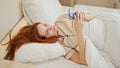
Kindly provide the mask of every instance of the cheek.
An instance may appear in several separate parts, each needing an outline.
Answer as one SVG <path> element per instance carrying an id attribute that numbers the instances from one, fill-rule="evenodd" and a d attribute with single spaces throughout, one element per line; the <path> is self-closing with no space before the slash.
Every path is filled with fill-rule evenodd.
<path id="1" fill-rule="evenodd" d="M 51 36 L 54 36 L 55 33 L 52 31 L 48 34 Z"/>
<path id="2" fill-rule="evenodd" d="M 56 33 L 51 31 L 50 31 L 48 36 L 47 37 L 57 36 L 56 35 Z"/>

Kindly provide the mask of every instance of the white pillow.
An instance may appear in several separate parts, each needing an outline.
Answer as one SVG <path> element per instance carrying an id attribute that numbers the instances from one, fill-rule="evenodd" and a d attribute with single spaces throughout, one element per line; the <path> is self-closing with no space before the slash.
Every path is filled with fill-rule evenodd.
<path id="1" fill-rule="evenodd" d="M 16 51 L 14 60 L 16 61 L 23 62 L 42 62 L 46 60 L 53 59 L 60 57 L 66 54 L 65 53 L 65 52 L 63 47 L 58 43 L 51 44 L 47 44 L 33 43 L 28 43 L 30 44 L 25 44 Z"/>
<path id="2" fill-rule="evenodd" d="M 106 37 L 104 36 L 106 36 L 105 32 L 105 28 L 103 22 L 99 19 L 96 18 L 92 20 L 92 21 L 84 23 L 84 34 L 90 38 L 90 39 L 97 48 L 102 51 L 104 49 L 106 41 Z"/>
<path id="3" fill-rule="evenodd" d="M 23 11 L 26 18 L 27 18 L 29 22 L 46 22 L 50 24 L 54 24 L 54 23 L 59 15 L 62 13 L 62 7 L 58 0 L 24 0 L 22 1 L 23 5 Z"/>

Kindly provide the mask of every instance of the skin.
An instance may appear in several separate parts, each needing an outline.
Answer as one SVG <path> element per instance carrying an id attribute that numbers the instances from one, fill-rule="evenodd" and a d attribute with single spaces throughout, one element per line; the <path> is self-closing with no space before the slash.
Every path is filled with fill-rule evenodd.
<path id="1" fill-rule="evenodd" d="M 42 23 L 37 26 L 38 32 L 41 36 L 43 36 L 47 38 L 54 36 L 58 37 L 56 36 L 60 35 L 58 33 L 58 28 L 56 26 L 44 23 Z"/>
<path id="2" fill-rule="evenodd" d="M 85 13 L 83 12 L 79 12 L 75 13 L 78 15 L 75 16 L 74 23 L 76 33 L 79 46 L 79 52 L 75 52 L 71 57 L 70 59 L 75 62 L 77 63 L 86 65 L 86 58 L 85 51 L 86 45 L 85 44 L 85 40 L 83 36 L 83 24 L 85 20 L 84 21 L 85 17 Z"/>
<path id="3" fill-rule="evenodd" d="M 87 13 L 86 14 L 83 12 L 76 12 L 76 15 L 74 20 L 74 24 L 77 37 L 79 46 L 79 52 L 75 52 L 70 58 L 70 60 L 71 60 L 77 63 L 82 64 L 86 64 L 84 65 L 88 64 L 86 62 L 85 47 L 86 48 L 84 36 L 83 38 L 83 25 L 84 21 L 89 21 L 93 19 L 95 17 L 91 14 Z M 47 38 L 54 36 L 58 36 L 59 35 L 58 28 L 56 26 L 48 24 L 40 23 L 42 24 L 40 24 L 37 26 L 39 34 L 42 36 L 45 36 Z"/>

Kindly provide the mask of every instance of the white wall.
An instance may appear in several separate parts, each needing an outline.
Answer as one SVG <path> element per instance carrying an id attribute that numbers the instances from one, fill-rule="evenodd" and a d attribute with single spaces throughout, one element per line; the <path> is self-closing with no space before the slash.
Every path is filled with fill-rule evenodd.
<path id="1" fill-rule="evenodd" d="M 115 0 L 76 0 L 75 3 L 76 4 L 83 4 L 92 5 L 104 7 L 110 7 L 110 8 L 114 6 Z"/>
<path id="2" fill-rule="evenodd" d="M 0 0 L 0 60 L 4 57 L 5 53 L 6 46 L 1 46 L 1 41 L 2 39 L 5 35 L 15 24 L 19 19 L 23 16 L 21 8 L 21 0 Z"/>
<path id="3" fill-rule="evenodd" d="M 12 27 L 22 16 L 21 4 L 21 0 L 0 0 L 0 42 L 1 40 L 9 30 L 11 27 L 12 29 Z"/>

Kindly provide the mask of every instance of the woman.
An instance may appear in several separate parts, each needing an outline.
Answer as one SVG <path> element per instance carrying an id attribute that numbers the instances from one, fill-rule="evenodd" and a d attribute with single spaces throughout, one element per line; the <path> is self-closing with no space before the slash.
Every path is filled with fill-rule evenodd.
<path id="1" fill-rule="evenodd" d="M 54 43 L 58 41 L 58 40 L 60 41 L 64 41 L 65 36 L 60 34 L 61 31 L 58 28 L 58 27 L 51 25 L 43 23 L 35 23 L 35 24 L 23 27 L 17 34 L 17 35 L 10 40 L 8 45 L 7 50 L 9 55 L 9 59 L 12 60 L 14 59 L 14 57 L 16 50 L 18 50 L 23 44 L 32 43 L 30 42 L 46 43 Z M 74 27 L 75 29 L 78 42 L 77 44 L 78 44 L 79 49 L 77 52 L 73 47 L 74 52 L 71 53 L 68 58 L 73 61 L 77 63 L 84 64 L 86 64 L 85 47 L 86 45 L 85 46 L 85 42 L 82 32 L 83 28 L 83 24 L 85 20 L 91 20 L 95 17 L 90 14 L 86 14 L 83 12 L 76 12 L 76 16 L 74 18 Z M 66 37 L 68 36 L 67 34 Z"/>

